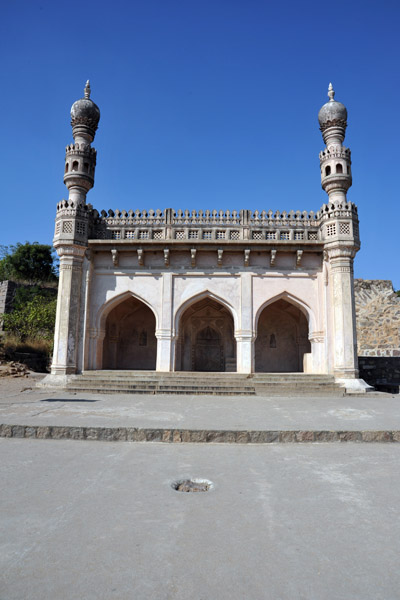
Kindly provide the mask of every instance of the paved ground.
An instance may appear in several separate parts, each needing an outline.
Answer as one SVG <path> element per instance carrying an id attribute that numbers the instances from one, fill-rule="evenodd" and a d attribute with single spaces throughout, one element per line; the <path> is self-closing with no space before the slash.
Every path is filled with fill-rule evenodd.
<path id="1" fill-rule="evenodd" d="M 328 443 L 251 445 L 233 444 L 175 444 L 0 438 L 0 600 L 184 600 L 373 600 L 400 600 L 400 521 L 398 517 L 400 444 Z M 0 379 L 0 423 L 116 427 L 121 426 L 207 429 L 261 429 L 400 430 L 400 396 L 383 394 L 341 398 L 207 397 L 67 394 L 34 389 L 36 378 Z M 179 493 L 171 488 L 172 481 L 188 477 L 210 479 L 216 486 L 206 493 Z"/>
<path id="2" fill-rule="evenodd" d="M 109 599 L 204 600 L 397 600 L 400 596 L 400 525 L 398 516 L 400 444 L 330 444 L 250 446 L 228 445 L 176 445 L 9 439 L 0 439 L 1 467 L 0 599 L 5 600 L 103 600 Z M 213 480 L 216 489 L 205 493 L 178 493 L 171 488 L 172 481 L 189 476 Z"/>
<path id="3" fill-rule="evenodd" d="M 45 425 L 104 427 L 116 427 L 214 429 L 242 430 L 251 429 L 288 430 L 400 430 L 400 396 L 381 393 L 342 397 L 240 397 L 200 396 L 119 394 L 111 395 L 82 393 L 78 395 L 64 392 L 45 391 L 34 388 L 38 376 L 20 379 L 0 378 L 0 423 L 28 425 Z"/>

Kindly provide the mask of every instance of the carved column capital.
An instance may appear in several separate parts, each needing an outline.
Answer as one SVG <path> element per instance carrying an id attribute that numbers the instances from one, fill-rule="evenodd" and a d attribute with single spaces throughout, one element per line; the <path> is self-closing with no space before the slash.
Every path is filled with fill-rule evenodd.
<path id="1" fill-rule="evenodd" d="M 356 249 L 352 246 L 335 246 L 337 247 L 327 248 L 324 252 L 324 259 L 325 257 L 325 252 L 327 253 L 327 257 L 331 262 L 337 259 L 346 259 L 350 260 L 354 259 L 356 253 Z"/>
<path id="2" fill-rule="evenodd" d="M 70 245 L 60 245 L 55 248 L 60 259 L 67 258 L 75 258 L 81 261 L 83 261 L 87 248 L 82 246 L 75 245 L 74 243 Z"/>
<path id="3" fill-rule="evenodd" d="M 324 343 L 325 339 L 325 332 L 323 331 L 312 331 L 314 332 L 310 332 L 308 338 L 311 343 Z"/>
<path id="4" fill-rule="evenodd" d="M 254 332 L 250 330 L 237 330 L 234 332 L 234 336 L 237 342 L 254 342 L 256 338 L 256 336 Z"/>
<path id="5" fill-rule="evenodd" d="M 158 340 L 172 340 L 170 341 L 177 339 L 175 332 L 173 332 L 169 329 L 158 329 L 155 331 L 155 335 Z"/>
<path id="6" fill-rule="evenodd" d="M 88 330 L 88 334 L 90 339 L 95 339 L 97 338 L 98 334 L 97 328 L 89 328 Z"/>

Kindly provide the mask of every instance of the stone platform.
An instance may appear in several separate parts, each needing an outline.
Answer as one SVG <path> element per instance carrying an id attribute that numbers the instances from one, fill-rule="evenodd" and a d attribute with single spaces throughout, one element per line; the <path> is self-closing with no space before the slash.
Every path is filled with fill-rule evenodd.
<path id="1" fill-rule="evenodd" d="M 340 388 L 337 393 L 313 393 L 297 395 L 295 386 L 290 394 L 263 393 L 246 395 L 226 395 L 178 393 L 159 394 L 121 393 L 116 394 L 74 390 L 41 389 L 36 387 L 41 377 L 1 381 L 0 436 L 7 437 L 54 439 L 181 443 L 266 443 L 354 441 L 361 442 L 400 442 L 400 396 L 381 393 L 369 393 L 362 396 L 344 396 Z"/>

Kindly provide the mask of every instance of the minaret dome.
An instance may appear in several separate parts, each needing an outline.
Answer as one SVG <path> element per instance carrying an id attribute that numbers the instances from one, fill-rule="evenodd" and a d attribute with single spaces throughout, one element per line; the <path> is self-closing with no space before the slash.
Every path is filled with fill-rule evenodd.
<path id="1" fill-rule="evenodd" d="M 333 89 L 332 83 L 330 83 L 328 90 L 328 96 L 330 99 L 327 103 L 322 106 L 319 112 L 318 117 L 319 123 L 321 127 L 326 126 L 334 121 L 339 120 L 347 122 L 347 110 L 345 106 L 340 102 L 334 100 L 335 92 Z"/>
<path id="2" fill-rule="evenodd" d="M 100 111 L 98 107 L 90 98 L 91 89 L 89 79 L 86 83 L 84 90 L 84 97 L 74 102 L 71 108 L 71 124 L 73 128 L 73 132 L 74 138 L 80 134 L 88 138 L 88 141 L 93 141 L 98 125 L 100 118 Z"/>
<path id="3" fill-rule="evenodd" d="M 345 132 L 347 125 L 347 109 L 342 103 L 334 100 L 335 92 L 333 89 L 332 83 L 329 84 L 328 93 L 329 101 L 321 107 L 318 116 L 320 127 L 325 144 L 333 143 L 342 144 L 345 137 Z"/>

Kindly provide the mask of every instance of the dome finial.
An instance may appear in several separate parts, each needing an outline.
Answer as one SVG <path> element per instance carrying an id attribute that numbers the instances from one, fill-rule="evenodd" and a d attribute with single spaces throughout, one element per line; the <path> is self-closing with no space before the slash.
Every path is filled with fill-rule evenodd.
<path id="1" fill-rule="evenodd" d="M 330 99 L 330 101 L 334 101 L 335 92 L 333 88 L 332 83 L 329 83 L 328 92 L 328 96 Z"/>
<path id="2" fill-rule="evenodd" d="M 90 86 L 90 82 L 91 81 L 87 80 L 84 90 L 84 97 L 87 99 L 91 98 L 90 97 L 91 90 Z"/>

